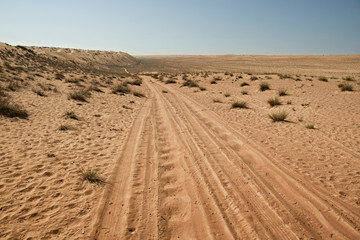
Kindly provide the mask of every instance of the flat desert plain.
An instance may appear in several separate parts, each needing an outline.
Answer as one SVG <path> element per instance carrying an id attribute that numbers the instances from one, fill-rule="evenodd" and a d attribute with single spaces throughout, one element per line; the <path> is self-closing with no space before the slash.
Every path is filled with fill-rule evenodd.
<path id="1" fill-rule="evenodd" d="M 135 57 L 123 53 L 0 45 L 0 239 L 259 239 L 360 239 L 360 55 L 336 56 L 143 56 Z"/>

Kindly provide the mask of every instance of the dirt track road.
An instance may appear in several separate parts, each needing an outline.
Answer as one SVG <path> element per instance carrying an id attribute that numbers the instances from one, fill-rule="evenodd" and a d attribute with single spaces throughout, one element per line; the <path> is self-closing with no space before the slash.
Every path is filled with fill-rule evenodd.
<path id="1" fill-rule="evenodd" d="M 360 239 L 360 216 L 359 209 L 355 209 L 339 199 L 330 198 L 323 189 L 319 189 L 301 176 L 279 164 L 241 134 L 229 126 L 218 116 L 188 97 L 172 88 L 145 77 L 145 84 L 151 93 L 145 105 L 140 112 L 133 126 L 106 193 L 99 220 L 93 235 L 94 239 L 254 239 Z"/>

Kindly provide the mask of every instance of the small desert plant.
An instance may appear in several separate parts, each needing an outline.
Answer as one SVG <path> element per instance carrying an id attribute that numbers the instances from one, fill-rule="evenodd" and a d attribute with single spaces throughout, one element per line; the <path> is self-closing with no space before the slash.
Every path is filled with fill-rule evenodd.
<path id="1" fill-rule="evenodd" d="M 78 116 L 73 112 L 75 111 L 67 111 L 64 115 L 65 118 L 70 119 L 79 120 Z"/>
<path id="2" fill-rule="evenodd" d="M 139 97 L 144 97 L 146 96 L 142 93 L 137 91 L 134 91 L 133 94 L 134 96 Z"/>
<path id="3" fill-rule="evenodd" d="M 142 79 L 138 77 L 138 78 L 135 79 L 135 80 L 127 82 L 130 84 L 133 85 L 141 86 L 142 82 Z"/>
<path id="4" fill-rule="evenodd" d="M 190 80 L 186 80 L 182 85 L 182 86 L 195 87 L 199 87 L 198 83 L 194 82 L 196 81 Z"/>
<path id="5" fill-rule="evenodd" d="M 286 89 L 279 89 L 278 92 L 279 96 L 287 96 L 288 94 Z"/>
<path id="6" fill-rule="evenodd" d="M 258 77 L 254 76 L 253 76 L 249 79 L 252 81 L 258 80 Z"/>
<path id="7" fill-rule="evenodd" d="M 21 87 L 19 83 L 16 81 L 12 81 L 7 85 L 7 89 L 11 91 L 16 91 Z"/>
<path id="8" fill-rule="evenodd" d="M 120 84 L 114 87 L 112 91 L 113 94 L 120 93 L 122 93 L 127 94 L 131 92 L 131 91 L 127 85 L 128 84 L 122 83 L 124 84 Z"/>
<path id="9" fill-rule="evenodd" d="M 216 77 L 214 77 L 213 80 L 217 81 L 221 81 L 222 79 L 222 77 L 218 76 Z"/>
<path id="10" fill-rule="evenodd" d="M 322 76 L 318 78 L 319 81 L 328 82 L 328 78 L 323 76 Z"/>
<path id="11" fill-rule="evenodd" d="M 42 91 L 38 89 L 33 89 L 32 91 L 38 95 L 39 96 L 43 97 L 47 97 L 47 95 Z"/>
<path id="12" fill-rule="evenodd" d="M 348 81 L 355 81 L 355 79 L 353 77 L 349 76 L 345 77 L 344 76 L 343 80 Z"/>
<path id="13" fill-rule="evenodd" d="M 71 83 L 78 84 L 82 81 L 79 79 L 68 79 L 64 81 L 67 83 Z"/>
<path id="14" fill-rule="evenodd" d="M 217 83 L 216 80 L 212 80 L 211 79 L 210 84 L 216 84 Z"/>
<path id="15" fill-rule="evenodd" d="M 226 97 L 230 97 L 232 95 L 229 93 L 225 93 L 224 96 Z"/>
<path id="16" fill-rule="evenodd" d="M 202 86 L 199 87 L 200 91 L 205 91 L 208 90 L 204 87 L 200 87 Z"/>
<path id="17" fill-rule="evenodd" d="M 243 101 L 239 102 L 237 101 L 232 104 L 232 108 L 241 108 L 245 109 L 243 108 L 248 108 L 248 106 L 247 102 Z"/>
<path id="18" fill-rule="evenodd" d="M 104 93 L 104 91 L 100 89 L 100 88 L 95 85 L 92 85 L 86 89 L 89 91 L 94 91 L 95 92 Z"/>
<path id="19" fill-rule="evenodd" d="M 168 93 L 168 91 L 164 90 L 162 90 L 162 93 Z"/>
<path id="20" fill-rule="evenodd" d="M 260 91 L 265 91 L 270 89 L 270 87 L 268 83 L 262 82 L 264 83 L 261 83 L 259 87 Z"/>
<path id="21" fill-rule="evenodd" d="M 0 98 L 0 115 L 11 118 L 18 117 L 24 119 L 26 119 L 28 116 L 28 112 L 18 105 L 10 103 L 8 99 L 4 98 Z"/>
<path id="22" fill-rule="evenodd" d="M 244 90 L 240 92 L 243 94 L 241 95 L 248 95 L 248 91 Z"/>
<path id="23" fill-rule="evenodd" d="M 269 117 L 274 121 L 272 122 L 285 121 L 286 117 L 287 119 L 288 113 L 284 110 L 278 112 L 274 112 L 270 114 L 269 113 Z"/>
<path id="24" fill-rule="evenodd" d="M 293 77 L 291 75 L 285 74 L 278 74 L 279 78 L 282 79 L 292 79 Z"/>
<path id="25" fill-rule="evenodd" d="M 172 79 L 168 79 L 165 83 L 166 84 L 173 84 L 177 83 L 176 80 Z"/>
<path id="26" fill-rule="evenodd" d="M 342 83 L 337 86 L 342 90 L 340 91 L 353 91 L 353 86 L 350 84 L 346 83 Z"/>
<path id="27" fill-rule="evenodd" d="M 292 101 L 290 100 L 286 102 L 288 103 L 286 104 L 291 105 L 292 103 Z"/>
<path id="28" fill-rule="evenodd" d="M 241 86 L 242 87 L 247 86 L 251 85 L 250 84 L 246 82 L 242 82 L 244 83 L 241 83 L 240 87 Z"/>
<path id="29" fill-rule="evenodd" d="M 315 129 L 315 127 L 313 123 L 309 123 L 304 126 L 308 129 Z"/>
<path id="30" fill-rule="evenodd" d="M 61 131 L 73 130 L 75 128 L 69 125 L 59 125 L 61 126 L 57 129 Z"/>
<path id="31" fill-rule="evenodd" d="M 91 96 L 91 93 L 87 90 L 77 90 L 79 91 L 75 91 L 69 94 L 69 99 L 73 99 L 74 100 L 83 102 L 87 102 L 87 98 Z"/>
<path id="32" fill-rule="evenodd" d="M 103 184 L 104 182 L 99 175 L 98 171 L 93 171 L 95 170 L 88 169 L 87 171 L 83 170 L 80 175 L 81 180 L 90 182 L 91 183 Z"/>
<path id="33" fill-rule="evenodd" d="M 222 103 L 221 99 L 217 98 L 216 98 L 212 100 L 214 101 L 212 102 L 217 103 Z"/>
<path id="34" fill-rule="evenodd" d="M 281 104 L 280 100 L 276 97 L 274 98 L 272 98 L 267 101 L 271 107 L 279 105 L 281 105 Z"/>
<path id="35" fill-rule="evenodd" d="M 230 75 L 230 73 L 228 72 L 223 73 L 226 75 Z"/>
<path id="36" fill-rule="evenodd" d="M 55 75 L 55 79 L 60 80 L 62 80 L 66 77 L 61 73 L 56 73 Z"/>

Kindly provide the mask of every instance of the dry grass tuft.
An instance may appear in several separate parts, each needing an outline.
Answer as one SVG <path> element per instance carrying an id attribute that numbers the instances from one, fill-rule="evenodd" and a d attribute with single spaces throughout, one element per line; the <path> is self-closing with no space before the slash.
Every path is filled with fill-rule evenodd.
<path id="1" fill-rule="evenodd" d="M 12 118 L 18 117 L 23 119 L 27 119 L 28 115 L 27 111 L 18 105 L 10 103 L 8 99 L 4 98 L 0 98 L 0 115 L 7 117 Z"/>
<path id="2" fill-rule="evenodd" d="M 280 98 L 275 97 L 273 98 L 272 98 L 267 101 L 271 107 L 279 105 L 281 105 L 281 103 L 279 99 Z"/>
<path id="3" fill-rule="evenodd" d="M 232 108 L 238 108 L 247 109 L 248 107 L 248 106 L 247 102 L 243 101 L 239 102 L 237 101 L 232 104 Z"/>
<path id="4" fill-rule="evenodd" d="M 77 90 L 79 91 L 75 91 L 69 94 L 69 99 L 73 99 L 74 100 L 83 102 L 87 102 L 87 98 L 91 96 L 91 93 L 87 90 Z"/>
<path id="5" fill-rule="evenodd" d="M 80 175 L 81 180 L 90 182 L 91 183 L 100 184 L 104 184 L 105 182 L 99 175 L 98 171 L 93 170 L 89 169 L 87 170 L 82 170 L 81 174 Z"/>
<path id="6" fill-rule="evenodd" d="M 260 91 L 265 91 L 270 89 L 270 87 L 268 83 L 264 82 L 262 83 L 261 83 L 259 87 Z"/>
<path id="7" fill-rule="evenodd" d="M 269 117 L 274 121 L 272 122 L 285 121 L 288 115 L 288 114 L 285 110 L 281 110 L 283 111 L 274 112 L 270 114 L 269 113 Z"/>

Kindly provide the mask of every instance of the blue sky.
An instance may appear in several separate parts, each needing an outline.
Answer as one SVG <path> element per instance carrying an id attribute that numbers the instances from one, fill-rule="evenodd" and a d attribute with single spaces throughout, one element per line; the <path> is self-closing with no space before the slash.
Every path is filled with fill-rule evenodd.
<path id="1" fill-rule="evenodd" d="M 159 54 L 360 54 L 360 0 L 212 0 L 135 0 L 129 1 L 101 0 L 63 0 L 59 1 L 51 0 L 0 0 L 0 41 L 15 45 L 49 46 L 122 51 L 136 55 Z"/>

